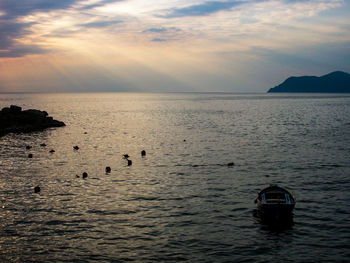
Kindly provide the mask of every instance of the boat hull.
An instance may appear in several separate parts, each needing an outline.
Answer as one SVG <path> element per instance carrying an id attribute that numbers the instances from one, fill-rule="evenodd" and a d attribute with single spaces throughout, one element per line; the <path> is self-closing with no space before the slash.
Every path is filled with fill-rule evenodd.
<path id="1" fill-rule="evenodd" d="M 284 205 L 278 204 L 260 204 L 262 205 L 258 205 L 258 213 L 262 216 L 266 218 L 275 219 L 284 219 L 288 218 L 293 217 L 293 210 L 295 205 L 293 204 L 282 204 Z"/>

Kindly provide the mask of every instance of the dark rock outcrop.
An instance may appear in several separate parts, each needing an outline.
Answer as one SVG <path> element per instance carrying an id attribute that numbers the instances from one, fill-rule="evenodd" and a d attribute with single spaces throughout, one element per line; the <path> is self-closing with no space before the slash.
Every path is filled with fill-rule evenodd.
<path id="1" fill-rule="evenodd" d="M 284 92 L 307 93 L 350 93 L 350 74 L 340 71 L 336 71 L 320 77 L 313 76 L 291 77 L 286 80 L 281 84 L 269 90 L 268 93 L 279 92 Z"/>
<path id="2" fill-rule="evenodd" d="M 22 111 L 22 108 L 14 105 L 10 105 L 12 106 L 3 108 L 0 112 L 0 137 L 9 133 L 24 133 L 43 130 L 47 128 L 54 127 L 60 127 L 65 126 L 65 122 L 55 120 L 51 117 L 49 117 L 47 112 L 33 109 L 25 110 Z"/>

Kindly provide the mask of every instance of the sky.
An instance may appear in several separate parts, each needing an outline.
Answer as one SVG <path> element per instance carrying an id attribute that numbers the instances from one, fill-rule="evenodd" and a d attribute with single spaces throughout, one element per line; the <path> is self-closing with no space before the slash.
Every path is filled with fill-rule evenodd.
<path id="1" fill-rule="evenodd" d="M 289 76 L 314 75 L 319 76 L 338 70 L 350 73 L 350 0 L 182 0 L 23 0 L 0 0 L 0 92 L 191 92 L 264 92 L 282 82 Z"/>

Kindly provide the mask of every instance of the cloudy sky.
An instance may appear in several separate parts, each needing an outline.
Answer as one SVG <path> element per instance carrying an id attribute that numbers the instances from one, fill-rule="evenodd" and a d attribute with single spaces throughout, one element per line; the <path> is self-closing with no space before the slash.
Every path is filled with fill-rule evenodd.
<path id="1" fill-rule="evenodd" d="M 281 82 L 290 75 L 321 75 L 337 70 L 350 72 L 350 1 L 344 0 L 171 0 L 0 0 L 0 92 L 61 92 L 116 91 L 177 92 L 185 91 L 242 92 L 263 92 Z"/>

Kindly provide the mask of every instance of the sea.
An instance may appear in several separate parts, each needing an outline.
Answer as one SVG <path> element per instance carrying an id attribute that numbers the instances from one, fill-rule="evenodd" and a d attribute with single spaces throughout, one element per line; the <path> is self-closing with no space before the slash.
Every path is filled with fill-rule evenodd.
<path id="1" fill-rule="evenodd" d="M 77 94 L 0 94 L 0 108 L 16 104 L 22 108 L 44 110 L 55 119 L 64 121 L 66 126 L 25 134 L 9 134 L 0 138 L 0 262 L 270 262 L 350 262 L 350 94 L 240 94 L 218 93 L 81 93 Z M 296 197 L 296 204 L 291 222 L 267 223 L 257 216 L 255 200 L 258 192 L 272 183 L 288 188 Z M 129 166 L 123 154 L 128 154 L 133 164 Z M 37 184 L 42 190 L 38 193 L 33 192 Z M 107 166 L 111 167 L 111 173 L 104 171 Z M 141 156 L 141 150 L 146 150 L 146 156 Z M 82 179 L 84 171 L 89 175 Z"/>

